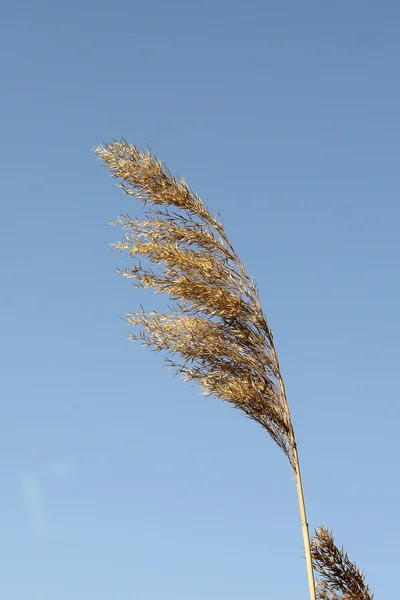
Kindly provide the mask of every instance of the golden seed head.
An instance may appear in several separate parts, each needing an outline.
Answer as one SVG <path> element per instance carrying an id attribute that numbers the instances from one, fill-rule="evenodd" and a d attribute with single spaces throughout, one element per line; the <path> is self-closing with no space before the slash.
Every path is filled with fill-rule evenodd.
<path id="1" fill-rule="evenodd" d="M 315 570 L 318 571 L 322 578 L 317 585 L 317 595 L 319 600 L 373 600 L 373 593 L 365 583 L 365 576 L 355 563 L 351 562 L 347 554 L 342 547 L 340 550 L 336 545 L 332 534 L 325 525 L 315 530 L 315 535 L 311 542 L 311 549 L 313 562 Z"/>
<path id="2" fill-rule="evenodd" d="M 168 294 L 172 307 L 168 314 L 142 312 L 127 315 L 126 320 L 131 326 L 139 328 L 139 333 L 132 333 L 131 339 L 140 338 L 143 344 L 157 351 L 165 351 L 169 357 L 167 362 L 187 380 L 196 381 L 205 393 L 229 402 L 262 425 L 282 449 L 293 466 L 293 431 L 272 336 L 261 308 L 257 290 L 229 241 L 221 224 L 183 180 L 177 180 L 149 151 L 141 152 L 133 145 L 123 140 L 110 142 L 97 148 L 95 152 L 109 169 L 112 177 L 119 179 L 124 192 L 142 201 L 146 210 L 146 219 L 133 219 L 128 215 L 122 215 L 110 224 L 121 226 L 125 238 L 113 245 L 113 249 L 125 252 L 134 262 L 120 272 L 123 276 L 134 280 L 137 286 Z"/>

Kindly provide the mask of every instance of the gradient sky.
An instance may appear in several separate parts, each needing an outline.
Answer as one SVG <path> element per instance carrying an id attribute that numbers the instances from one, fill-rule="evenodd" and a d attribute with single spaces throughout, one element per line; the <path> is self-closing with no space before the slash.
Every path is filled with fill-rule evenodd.
<path id="1" fill-rule="evenodd" d="M 1 19 L 1 276 L 0 565 L 0 596 L 8 600 L 266 600 L 306 600 L 308 594 L 295 485 L 285 458 L 263 430 L 229 406 L 204 397 L 166 372 L 162 357 L 126 341 L 130 331 L 120 317 L 139 306 L 154 307 L 153 297 L 134 288 L 114 272 L 125 260 L 107 249 L 118 233 L 106 224 L 122 211 L 138 217 L 142 209 L 118 190 L 90 150 L 101 142 L 125 136 L 142 148 L 147 145 L 194 188 L 212 210 L 221 212 L 229 237 L 259 287 L 263 306 L 275 335 L 298 439 L 311 529 L 325 522 L 365 573 L 379 600 L 393 598 L 399 566 L 399 297 L 400 3 L 396 1 L 191 1 L 49 2 L 4 2 Z"/>

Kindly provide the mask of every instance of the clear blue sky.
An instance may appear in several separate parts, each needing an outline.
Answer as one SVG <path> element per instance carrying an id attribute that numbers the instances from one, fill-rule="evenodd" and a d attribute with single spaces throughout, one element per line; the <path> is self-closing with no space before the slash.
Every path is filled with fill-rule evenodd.
<path id="1" fill-rule="evenodd" d="M 298 438 L 311 528 L 326 523 L 364 570 L 379 599 L 393 598 L 399 563 L 399 296 L 400 4 L 396 1 L 204 1 L 39 2 L 4 3 L 1 18 L 1 293 L 0 548 L 0 596 L 8 600 L 244 600 L 307 600 L 307 588 L 295 486 L 288 463 L 264 431 L 229 406 L 203 397 L 164 369 L 162 357 L 126 341 L 130 331 L 118 317 L 154 300 L 114 274 L 122 259 L 106 247 L 117 235 L 106 224 L 121 211 L 139 215 L 142 209 L 117 190 L 90 150 L 110 138 L 126 136 L 140 147 L 148 145 L 195 189 L 212 210 L 221 212 L 228 234 L 257 285 L 277 343 Z"/>

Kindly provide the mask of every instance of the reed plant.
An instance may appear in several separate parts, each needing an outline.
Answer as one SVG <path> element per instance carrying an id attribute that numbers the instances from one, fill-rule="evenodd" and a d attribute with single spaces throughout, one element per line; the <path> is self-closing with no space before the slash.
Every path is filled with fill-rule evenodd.
<path id="1" fill-rule="evenodd" d="M 143 202 L 145 217 L 137 220 L 125 213 L 109 224 L 122 227 L 124 238 L 111 246 L 134 260 L 120 272 L 126 278 L 133 279 L 136 286 L 167 294 L 171 303 L 166 313 L 142 310 L 125 315 L 126 322 L 133 327 L 132 340 L 140 339 L 143 345 L 165 353 L 168 365 L 184 378 L 199 385 L 204 394 L 214 396 L 233 405 L 262 426 L 284 453 L 294 473 L 299 503 L 310 599 L 316 600 L 317 595 L 313 567 L 321 568 L 322 582 L 318 589 L 319 599 L 328 598 L 327 593 L 338 593 L 331 583 L 346 573 L 340 565 L 347 565 L 346 559 L 339 561 L 340 556 L 332 550 L 333 541 L 323 528 L 317 531 L 315 539 L 310 541 L 296 439 L 273 335 L 262 309 L 257 288 L 228 239 L 219 215 L 214 216 L 184 180 L 174 177 L 162 162 L 147 151 L 142 152 L 126 140 L 114 141 L 96 147 L 95 152 L 126 194 Z M 332 596 L 332 600 L 369 600 L 368 596 L 345 596 Z M 337 561 L 339 571 L 332 570 L 331 560 Z"/>
<path id="2" fill-rule="evenodd" d="M 314 568 L 320 575 L 321 579 L 317 581 L 317 595 L 320 600 L 373 600 L 373 593 L 365 583 L 365 577 L 362 571 L 357 567 L 356 563 L 351 562 L 343 547 L 340 550 L 336 545 L 333 535 L 325 525 L 315 530 L 315 534 L 311 542 L 311 551 Z"/>

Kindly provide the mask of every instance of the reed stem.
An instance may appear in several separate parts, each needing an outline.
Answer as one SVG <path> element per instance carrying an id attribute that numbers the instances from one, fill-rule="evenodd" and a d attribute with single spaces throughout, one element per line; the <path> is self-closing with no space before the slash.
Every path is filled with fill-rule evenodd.
<path id="1" fill-rule="evenodd" d="M 305 555 L 307 574 L 308 582 L 309 586 L 310 600 L 316 600 L 316 596 L 314 575 L 311 550 L 309 531 L 307 520 L 303 489 L 296 442 L 294 440 L 293 447 L 293 452 L 295 463 L 295 475 L 298 498 L 301 518 L 301 522 Z"/>
<path id="2" fill-rule="evenodd" d="M 287 422 L 290 423 L 290 442 L 292 454 L 292 466 L 294 471 L 301 518 L 301 523 L 306 564 L 308 584 L 309 588 L 310 600 L 316 600 L 316 590 L 313 566 L 311 550 L 311 546 L 304 496 L 301 473 L 296 441 L 289 408 L 284 381 L 281 373 L 278 356 L 274 345 L 272 332 L 270 332 L 270 339 L 271 351 L 274 357 L 275 362 L 277 366 L 279 384 L 282 396 L 284 400 L 284 404 Z"/>

